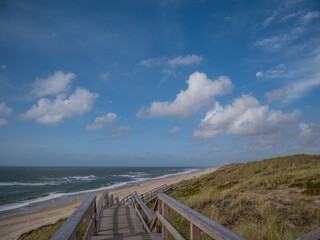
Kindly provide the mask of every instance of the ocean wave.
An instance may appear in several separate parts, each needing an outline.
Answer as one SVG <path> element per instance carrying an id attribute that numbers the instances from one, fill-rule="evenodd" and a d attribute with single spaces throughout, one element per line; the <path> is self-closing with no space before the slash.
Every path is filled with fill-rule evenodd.
<path id="1" fill-rule="evenodd" d="M 0 187 L 3 186 L 37 186 L 54 185 L 58 185 L 58 183 L 54 182 L 42 182 L 34 183 L 18 182 L 0 182 Z"/>
<path id="2" fill-rule="evenodd" d="M 58 193 L 54 192 L 42 197 L 31 199 L 26 200 L 14 203 L 11 203 L 0 205 L 0 212 L 9 210 L 13 210 L 18 208 L 25 207 L 31 204 L 48 201 L 54 199 L 63 197 L 74 196 L 79 195 L 80 196 L 94 192 L 99 192 L 121 187 L 125 187 L 129 186 L 148 181 L 149 180 L 169 177 L 177 175 L 185 174 L 198 171 L 202 169 L 188 169 L 188 170 L 171 174 L 167 174 L 157 177 L 149 178 L 151 177 L 141 177 L 146 174 L 139 172 L 139 174 L 124 174 L 121 176 L 130 176 L 133 178 L 132 180 L 123 182 L 118 182 L 108 186 L 103 186 L 98 188 L 68 193 Z M 93 174 L 88 176 L 75 176 L 59 178 L 49 178 L 53 180 L 52 182 L 34 183 L 7 182 L 0 182 L 0 186 L 24 185 L 37 186 L 42 186 L 46 184 L 52 185 L 59 181 L 70 181 L 70 179 L 74 179 L 77 181 L 87 181 L 97 178 Z M 122 175 L 118 175 L 116 176 L 120 176 Z"/>
<path id="3" fill-rule="evenodd" d="M 42 178 L 42 179 L 47 181 L 43 182 L 0 182 L 0 187 L 19 186 L 36 186 L 55 185 L 59 185 L 72 182 L 75 181 L 92 181 L 96 179 L 96 176 L 94 175 L 89 175 L 87 176 L 72 176 L 64 177 Z"/>
<path id="4" fill-rule="evenodd" d="M 0 205 L 0 212 L 17 209 L 18 208 L 25 207 L 31 204 L 43 202 L 51 200 L 58 198 L 70 196 L 80 196 L 90 193 L 95 192 L 99 192 L 112 189 L 121 187 L 137 182 L 146 180 L 148 179 L 139 179 L 141 180 L 116 183 L 109 186 L 104 186 L 99 188 L 68 193 L 58 193 L 54 192 L 42 197 L 30 199 L 14 203 L 11 203 Z"/>

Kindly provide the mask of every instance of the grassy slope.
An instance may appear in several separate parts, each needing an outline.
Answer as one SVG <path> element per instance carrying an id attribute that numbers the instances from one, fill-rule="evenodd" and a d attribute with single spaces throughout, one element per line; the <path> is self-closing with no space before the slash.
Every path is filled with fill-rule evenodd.
<path id="1" fill-rule="evenodd" d="M 231 164 L 223 167 L 212 173 L 199 178 L 186 181 L 175 191 L 170 195 L 174 198 L 239 234 L 249 239 L 293 239 L 320 226 L 320 155 L 302 155 L 297 155 L 268 159 L 240 164 Z M 175 214 L 171 213 L 171 220 L 174 226 L 178 228 L 181 233 L 187 233 L 189 228 L 188 224 L 181 219 Z M 188 238 L 188 234 L 184 235 Z"/>
<path id="2" fill-rule="evenodd" d="M 35 230 L 22 234 L 18 239 L 19 240 L 49 240 L 54 234 L 62 225 L 66 220 L 67 219 L 59 219 L 55 224 L 51 224 L 43 226 Z"/>

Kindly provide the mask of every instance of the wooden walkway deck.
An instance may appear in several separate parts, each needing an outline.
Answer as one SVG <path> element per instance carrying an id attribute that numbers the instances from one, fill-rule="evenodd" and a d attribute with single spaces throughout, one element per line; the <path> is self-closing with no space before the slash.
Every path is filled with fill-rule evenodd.
<path id="1" fill-rule="evenodd" d="M 86 199 L 58 230 L 50 240 L 74 240 L 79 239 L 78 232 L 80 225 L 84 222 L 86 225 L 86 231 L 82 240 L 154 240 L 169 239 L 169 233 L 175 240 L 186 240 L 174 227 L 170 222 L 169 210 L 177 213 L 187 221 L 189 222 L 190 236 L 190 240 L 201 240 L 204 234 L 215 240 L 246 240 L 245 238 L 235 233 L 216 222 L 206 217 L 176 200 L 165 194 L 166 193 L 176 188 L 176 185 L 164 185 L 140 195 L 136 192 L 124 197 L 120 202 L 118 196 L 114 199 L 112 194 L 105 192 L 101 197 L 96 206 L 96 195 L 92 194 Z M 297 240 L 320 240 L 320 227 L 296 239 Z M 149 209 L 146 203 L 155 199 L 153 210 Z"/>
<path id="2" fill-rule="evenodd" d="M 113 206 L 110 208 L 104 210 L 103 215 L 101 219 L 100 228 L 97 232 L 98 232 L 96 236 L 91 237 L 92 240 L 134 240 L 132 239 L 139 240 L 162 240 L 160 233 L 153 233 L 155 232 L 148 233 L 142 229 L 142 225 L 136 214 L 134 208 L 130 205 L 125 206 Z"/>

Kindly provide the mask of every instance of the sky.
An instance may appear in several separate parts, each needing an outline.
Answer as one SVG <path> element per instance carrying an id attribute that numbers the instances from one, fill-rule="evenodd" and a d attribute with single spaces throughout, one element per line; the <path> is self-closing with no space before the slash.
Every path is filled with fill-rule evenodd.
<path id="1" fill-rule="evenodd" d="M 6 166 L 218 166 L 234 162 L 244 162 L 278 156 L 300 153 L 320 154 L 320 1 L 295 0 L 271 1 L 147 0 L 131 1 L 127 0 L 63 1 L 0 0 L 0 165 Z"/>

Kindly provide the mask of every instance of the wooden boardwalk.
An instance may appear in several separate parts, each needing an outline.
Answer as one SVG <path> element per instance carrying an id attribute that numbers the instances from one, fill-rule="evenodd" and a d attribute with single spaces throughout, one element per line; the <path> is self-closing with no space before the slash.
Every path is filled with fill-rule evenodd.
<path id="1" fill-rule="evenodd" d="M 82 240 L 154 240 L 169 239 L 169 233 L 175 240 L 186 240 L 170 222 L 169 214 L 169 210 L 177 213 L 187 221 L 189 222 L 189 227 L 190 240 L 201 240 L 204 234 L 215 240 L 246 240 L 245 238 L 235 233 L 216 222 L 215 222 L 167 195 L 165 193 L 174 189 L 176 185 L 164 185 L 140 195 L 136 192 L 124 197 L 120 202 L 118 196 L 114 199 L 112 194 L 105 192 L 101 197 L 96 206 L 96 195 L 92 194 L 86 199 L 58 230 L 50 240 L 75 240 L 81 238 L 78 236 L 78 230 L 83 221 L 86 225 L 86 231 Z M 320 240 L 320 227 L 296 239 L 297 240 Z M 147 207 L 146 203 L 155 199 L 153 210 Z"/>
<path id="2" fill-rule="evenodd" d="M 142 227 L 142 225 L 140 221 L 136 215 L 134 208 L 130 205 L 124 206 L 113 206 L 110 208 L 104 210 L 101 220 L 100 227 L 97 232 L 97 235 L 90 238 L 93 240 L 112 240 L 110 239 L 117 240 L 134 240 L 132 239 L 141 240 L 162 240 L 160 233 L 156 233 L 152 232 L 147 233 Z"/>

